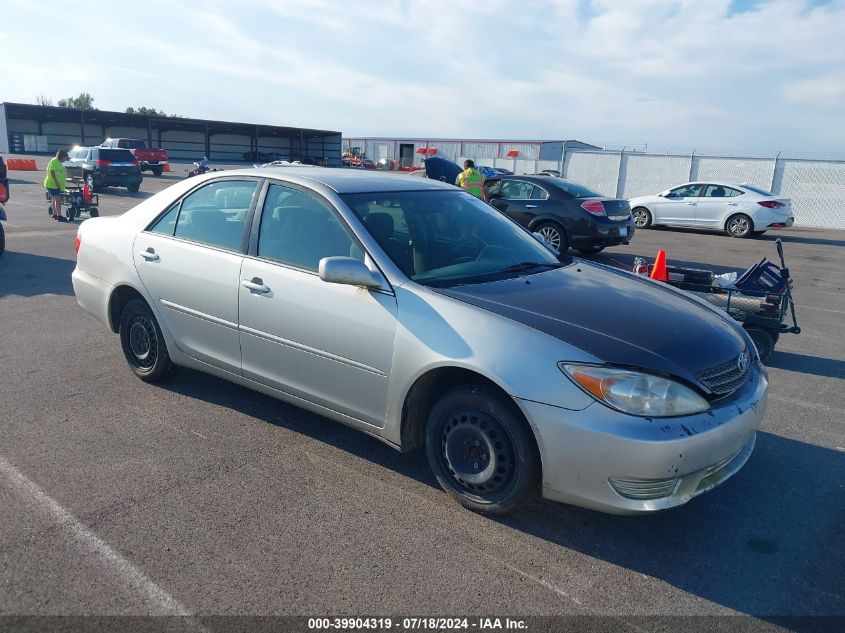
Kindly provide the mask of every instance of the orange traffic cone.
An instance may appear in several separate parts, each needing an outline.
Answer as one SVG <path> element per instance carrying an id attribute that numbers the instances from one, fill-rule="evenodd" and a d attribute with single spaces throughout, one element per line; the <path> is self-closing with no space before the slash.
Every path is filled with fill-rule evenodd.
<path id="1" fill-rule="evenodd" d="M 650 278 L 655 280 L 667 282 L 668 280 L 666 262 L 666 252 L 662 249 L 658 251 L 657 256 L 650 275 Z"/>

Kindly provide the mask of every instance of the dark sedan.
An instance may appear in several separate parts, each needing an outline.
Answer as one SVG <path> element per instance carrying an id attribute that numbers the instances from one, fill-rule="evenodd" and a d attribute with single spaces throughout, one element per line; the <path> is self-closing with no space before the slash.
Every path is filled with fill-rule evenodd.
<path id="1" fill-rule="evenodd" d="M 571 247 L 583 254 L 596 254 L 606 247 L 629 243 L 633 235 L 635 228 L 628 201 L 608 198 L 579 184 L 555 177 L 541 176 L 504 176 L 496 178 L 488 178 L 486 182 L 492 205 L 531 231 L 540 233 L 550 245 L 564 253 Z"/>

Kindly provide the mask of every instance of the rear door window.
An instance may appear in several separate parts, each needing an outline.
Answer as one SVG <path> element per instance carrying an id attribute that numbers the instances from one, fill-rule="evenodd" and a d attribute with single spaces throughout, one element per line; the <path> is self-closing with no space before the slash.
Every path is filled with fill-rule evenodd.
<path id="1" fill-rule="evenodd" d="M 224 180 L 210 183 L 197 189 L 183 199 L 175 226 L 173 236 L 233 251 L 240 251 L 246 218 L 257 190 L 257 181 Z M 170 211 L 159 222 L 165 221 L 160 232 L 167 233 L 166 218 L 170 215 Z M 153 230 L 158 233 L 158 223 Z"/>
<path id="2" fill-rule="evenodd" d="M 722 185 L 707 185 L 703 197 L 735 197 L 743 194 L 743 192 L 734 188 Z"/>

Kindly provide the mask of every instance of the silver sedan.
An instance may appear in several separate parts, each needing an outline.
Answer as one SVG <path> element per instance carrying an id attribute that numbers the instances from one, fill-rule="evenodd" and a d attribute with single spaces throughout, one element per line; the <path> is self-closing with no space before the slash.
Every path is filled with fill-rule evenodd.
<path id="1" fill-rule="evenodd" d="M 79 228 L 73 284 L 79 304 L 117 334 L 130 369 L 145 382 L 168 380 L 181 366 L 209 373 L 311 410 L 367 433 L 402 451 L 424 447 L 439 483 L 461 504 L 478 512 L 509 513 L 536 495 L 612 513 L 639 513 L 674 507 L 721 483 L 740 469 L 751 454 L 766 402 L 767 376 L 747 335 L 728 316 L 666 285 L 556 253 L 492 207 L 450 185 L 402 176 L 353 170 L 270 168 L 215 173 L 176 184 L 119 217 L 86 220 Z"/>

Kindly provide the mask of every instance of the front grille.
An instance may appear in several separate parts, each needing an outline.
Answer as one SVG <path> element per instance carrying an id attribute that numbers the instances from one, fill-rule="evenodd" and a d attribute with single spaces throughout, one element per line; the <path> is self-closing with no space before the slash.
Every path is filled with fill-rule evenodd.
<path id="1" fill-rule="evenodd" d="M 716 395 L 723 396 L 732 393 L 744 385 L 749 375 L 754 360 L 747 349 L 732 359 L 706 369 L 695 372 L 694 376 Z"/>

